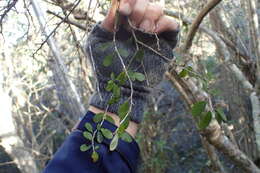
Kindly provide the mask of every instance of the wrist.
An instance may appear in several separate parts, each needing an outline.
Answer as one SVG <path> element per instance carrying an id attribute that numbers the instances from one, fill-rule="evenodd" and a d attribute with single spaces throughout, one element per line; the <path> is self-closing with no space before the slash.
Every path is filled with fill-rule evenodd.
<path id="1" fill-rule="evenodd" d="M 132 121 L 130 121 L 127 130 L 126 128 L 126 132 L 127 132 L 134 138 L 137 132 L 138 128 L 138 124 Z M 106 113 L 108 117 L 109 115 L 114 121 L 116 126 L 119 127 L 120 125 L 120 121 L 119 117 L 116 114 L 108 112 Z M 91 106 L 90 104 L 89 111 L 90 111 L 96 114 L 105 112 L 105 111 L 98 108 L 94 106 Z"/>

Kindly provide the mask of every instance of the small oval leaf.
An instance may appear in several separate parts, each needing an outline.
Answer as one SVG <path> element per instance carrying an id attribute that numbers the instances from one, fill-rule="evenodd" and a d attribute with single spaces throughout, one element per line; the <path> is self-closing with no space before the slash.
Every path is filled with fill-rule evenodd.
<path id="1" fill-rule="evenodd" d="M 183 78 L 187 76 L 188 75 L 188 71 L 185 69 L 184 69 L 179 73 L 179 77 Z"/>
<path id="2" fill-rule="evenodd" d="M 225 123 L 227 120 L 227 118 L 223 110 L 219 108 L 217 108 L 216 111 L 217 115 L 218 114 L 222 121 L 223 120 Z"/>
<path id="3" fill-rule="evenodd" d="M 127 50 L 120 48 L 118 50 L 119 54 L 123 57 L 127 57 L 129 54 Z"/>
<path id="4" fill-rule="evenodd" d="M 117 133 L 116 134 L 113 138 L 110 144 L 110 151 L 114 151 L 116 148 L 118 144 L 119 137 Z"/>
<path id="5" fill-rule="evenodd" d="M 95 115 L 94 114 L 93 121 L 96 123 L 98 123 L 102 121 L 104 114 L 105 113 L 99 113 Z"/>
<path id="6" fill-rule="evenodd" d="M 110 66 L 112 64 L 113 60 L 113 55 L 109 55 L 105 56 L 105 57 L 103 61 L 103 65 L 106 67 Z"/>
<path id="7" fill-rule="evenodd" d="M 135 53 L 134 59 L 140 62 L 143 60 L 144 56 L 144 50 L 143 49 L 139 49 L 136 54 Z"/>
<path id="8" fill-rule="evenodd" d="M 91 145 L 87 146 L 88 145 L 84 144 L 80 146 L 80 150 L 83 152 L 84 152 L 90 149 L 91 147 Z"/>
<path id="9" fill-rule="evenodd" d="M 145 80 L 145 75 L 141 73 L 135 72 L 134 75 L 135 79 L 141 82 Z"/>
<path id="10" fill-rule="evenodd" d="M 89 132 L 93 133 L 93 129 L 91 124 L 87 122 L 86 124 L 85 122 L 85 127 Z"/>
<path id="11" fill-rule="evenodd" d="M 123 120 L 127 114 L 129 110 L 130 106 L 129 101 L 127 101 L 125 102 L 119 106 L 118 113 L 119 118 L 120 116 L 120 120 Z"/>
<path id="12" fill-rule="evenodd" d="M 91 140 L 92 140 L 92 134 L 86 131 L 82 133 L 84 134 L 83 135 L 86 139 Z"/>
<path id="13" fill-rule="evenodd" d="M 113 134 L 110 130 L 103 128 L 101 128 L 101 131 L 104 137 L 106 137 L 108 139 L 112 139 L 113 138 Z"/>
<path id="14" fill-rule="evenodd" d="M 126 80 L 127 80 L 127 76 L 125 72 L 121 72 L 117 77 L 117 78 L 115 79 L 119 81 L 119 85 L 121 85 L 125 84 Z"/>
<path id="15" fill-rule="evenodd" d="M 99 158 L 99 156 L 97 152 L 95 151 L 93 151 L 91 157 L 93 162 L 97 162 Z"/>
<path id="16" fill-rule="evenodd" d="M 115 124 L 115 122 L 113 118 L 109 116 L 106 116 L 106 120 L 113 124 Z"/>
<path id="17" fill-rule="evenodd" d="M 106 42 L 104 43 L 100 43 L 99 47 L 98 45 L 99 50 L 103 52 L 107 49 L 112 46 L 112 43 L 110 42 Z"/>
<path id="18" fill-rule="evenodd" d="M 103 136 L 100 131 L 97 133 L 97 141 L 98 143 L 102 143 L 104 138 L 103 137 Z"/>
<path id="19" fill-rule="evenodd" d="M 105 89 L 107 90 L 105 91 L 111 92 L 114 86 L 114 81 L 110 80 L 109 80 L 107 84 Z"/>
<path id="20" fill-rule="evenodd" d="M 204 128 L 205 130 L 206 126 L 207 128 L 210 123 L 212 119 L 212 114 L 210 111 L 206 113 L 207 114 L 203 116 L 201 120 L 200 120 L 198 125 L 199 129 L 203 130 Z"/>
<path id="21" fill-rule="evenodd" d="M 121 91 L 119 86 L 115 84 L 114 83 L 113 90 L 113 96 L 116 98 L 120 97 Z"/>
<path id="22" fill-rule="evenodd" d="M 119 123 L 121 123 L 118 129 L 118 133 L 121 134 L 125 131 L 125 128 L 126 130 L 129 125 L 129 121 L 130 121 L 129 115 L 124 121 L 123 123 L 121 122 Z"/>
<path id="23" fill-rule="evenodd" d="M 127 132 L 123 132 L 125 133 L 120 134 L 120 138 L 124 141 L 130 143 L 132 142 L 132 138 Z"/>
<path id="24" fill-rule="evenodd" d="M 206 105 L 207 103 L 205 101 L 201 101 L 196 103 L 192 106 L 191 111 L 191 113 L 194 117 L 199 116 L 205 111 Z"/>

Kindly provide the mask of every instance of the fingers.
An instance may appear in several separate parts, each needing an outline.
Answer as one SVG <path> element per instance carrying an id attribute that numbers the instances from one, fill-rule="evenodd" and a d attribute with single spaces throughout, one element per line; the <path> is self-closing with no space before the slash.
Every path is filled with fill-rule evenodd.
<path id="1" fill-rule="evenodd" d="M 179 30 L 179 26 L 177 22 L 171 17 L 164 15 L 160 17 L 156 24 L 156 30 L 155 28 L 154 32 L 159 34 L 160 33 L 166 31 L 170 31 Z"/>
<path id="2" fill-rule="evenodd" d="M 112 0 L 111 8 L 110 9 L 108 14 L 105 19 L 102 23 L 102 27 L 110 31 L 114 31 L 114 26 L 115 16 L 117 8 L 119 8 L 119 12 L 123 15 L 128 16 L 134 26 L 145 32 L 158 33 L 171 30 L 178 30 L 178 25 L 173 18 L 164 15 L 163 12 L 163 7 L 160 5 L 156 3 L 150 3 L 149 0 L 120 0 L 120 5 L 118 0 Z"/>
<path id="3" fill-rule="evenodd" d="M 120 3 L 119 8 L 119 12 L 124 15 L 127 16 L 129 16 L 131 14 L 134 7 L 136 3 L 137 2 L 140 0 L 121 0 Z M 117 1 L 119 0 L 115 0 Z"/>
<path id="4" fill-rule="evenodd" d="M 156 28 L 156 23 L 158 20 L 163 14 L 163 7 L 156 3 L 149 3 L 145 11 L 145 13 L 141 23 L 139 27 L 142 30 L 146 32 L 154 32 Z"/>
<path id="5" fill-rule="evenodd" d="M 146 14 L 146 10 L 149 2 L 149 0 L 136 0 L 136 3 L 135 3 L 131 13 L 130 16 L 129 15 L 131 21 L 134 26 L 138 27 L 142 21 L 145 14 Z"/>

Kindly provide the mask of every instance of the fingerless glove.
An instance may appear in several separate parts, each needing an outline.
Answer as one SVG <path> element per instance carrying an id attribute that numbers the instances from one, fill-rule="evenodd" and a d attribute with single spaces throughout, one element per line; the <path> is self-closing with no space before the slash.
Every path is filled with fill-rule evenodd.
<path id="1" fill-rule="evenodd" d="M 113 33 L 107 31 L 98 24 L 96 24 L 87 39 L 84 47 L 86 52 L 92 63 L 96 76 L 97 82 L 96 91 L 90 99 L 89 104 L 103 110 L 107 109 L 108 103 L 112 96 L 112 93 L 107 91 L 106 89 L 112 73 L 117 77 L 124 69 L 119 57 L 115 50 L 115 45 L 127 69 L 133 73 L 141 73 L 145 75 L 145 80 L 136 80 L 132 81 L 133 87 L 133 104 L 129 119 L 139 124 L 142 120 L 143 114 L 147 103 L 148 96 L 152 88 L 153 88 L 162 80 L 164 72 L 166 71 L 168 62 L 173 58 L 173 48 L 176 47 L 178 31 L 170 31 L 161 33 L 158 37 L 152 34 L 144 33 L 140 31 L 135 31 L 135 35 L 138 40 L 146 45 L 138 44 L 139 50 L 137 52 L 136 40 L 133 36 L 134 35 L 122 26 L 120 26 L 116 34 L 116 41 L 113 43 Z M 129 99 L 131 92 L 130 82 L 127 79 L 126 83 L 121 86 L 121 93 L 119 101 L 109 106 L 107 111 L 117 114 L 119 106 Z"/>

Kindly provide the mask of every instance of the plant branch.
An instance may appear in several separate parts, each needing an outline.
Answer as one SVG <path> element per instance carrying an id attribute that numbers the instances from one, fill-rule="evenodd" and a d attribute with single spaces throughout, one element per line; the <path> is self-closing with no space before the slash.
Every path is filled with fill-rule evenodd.
<path id="1" fill-rule="evenodd" d="M 2 26 L 4 18 L 5 18 L 10 10 L 14 7 L 15 7 L 15 6 L 18 1 L 19 0 L 12 0 L 14 1 L 9 1 L 7 5 L 4 7 L 5 9 L 3 13 L 3 14 L 0 15 L 0 33 L 2 33 Z"/>
<path id="2" fill-rule="evenodd" d="M 60 19 L 64 22 L 75 26 L 82 30 L 86 31 L 86 27 L 85 26 L 81 24 L 76 22 L 77 21 L 74 21 L 71 19 L 63 17 L 49 10 L 46 11 L 48 12 L 46 13 L 51 14 Z"/>
<path id="3" fill-rule="evenodd" d="M 182 50 L 183 52 L 187 52 L 190 48 L 192 46 L 192 42 L 200 25 L 204 18 L 215 6 L 219 4 L 222 0 L 210 0 L 201 11 L 197 17 L 195 19 L 192 24 L 187 36 L 187 38 L 183 46 Z"/>

